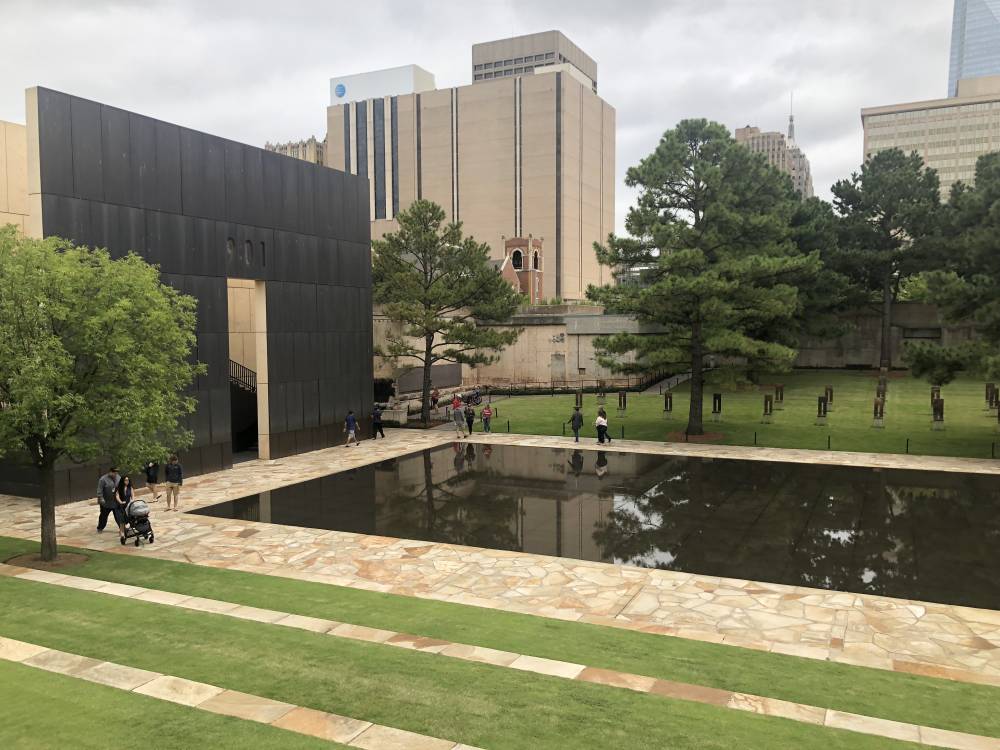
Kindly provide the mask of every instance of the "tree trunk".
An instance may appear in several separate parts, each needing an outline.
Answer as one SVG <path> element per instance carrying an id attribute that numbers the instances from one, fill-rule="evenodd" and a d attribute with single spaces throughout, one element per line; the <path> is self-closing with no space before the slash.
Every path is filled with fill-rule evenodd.
<path id="1" fill-rule="evenodd" d="M 433 535 L 436 525 L 436 510 L 433 477 L 433 468 L 431 456 L 429 451 L 423 451 L 423 461 L 425 488 L 426 530 Z"/>
<path id="2" fill-rule="evenodd" d="M 701 337 L 701 325 L 698 321 L 692 327 L 690 396 L 689 419 L 686 431 L 688 435 L 703 435 L 703 351 Z"/>
<path id="3" fill-rule="evenodd" d="M 891 281 L 891 276 L 887 275 L 884 280 L 883 285 L 883 294 L 881 320 L 881 343 L 880 368 L 891 368 L 891 319 L 893 296 Z"/>
<path id="4" fill-rule="evenodd" d="M 423 366 L 422 397 L 421 417 L 422 421 L 425 426 L 429 423 L 430 415 L 431 370 L 432 362 L 432 350 L 434 338 L 434 334 L 425 334 L 425 354 Z"/>
<path id="5" fill-rule="evenodd" d="M 41 482 L 41 496 L 40 500 L 41 514 L 41 546 L 40 555 L 42 560 L 47 562 L 54 561 L 57 557 L 56 523 L 55 518 L 55 479 L 54 462 L 46 457 L 39 470 Z"/>

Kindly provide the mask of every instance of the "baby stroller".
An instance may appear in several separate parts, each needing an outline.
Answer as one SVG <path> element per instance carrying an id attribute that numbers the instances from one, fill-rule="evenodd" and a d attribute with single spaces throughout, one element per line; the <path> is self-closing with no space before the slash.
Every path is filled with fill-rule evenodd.
<path id="1" fill-rule="evenodd" d="M 125 509 L 126 522 L 125 527 L 125 535 L 120 537 L 120 543 L 124 546 L 129 538 L 134 538 L 136 547 L 140 547 L 140 540 L 144 539 L 149 543 L 154 543 L 154 534 L 149 519 L 149 506 L 145 501 L 132 499 L 127 505 Z"/>

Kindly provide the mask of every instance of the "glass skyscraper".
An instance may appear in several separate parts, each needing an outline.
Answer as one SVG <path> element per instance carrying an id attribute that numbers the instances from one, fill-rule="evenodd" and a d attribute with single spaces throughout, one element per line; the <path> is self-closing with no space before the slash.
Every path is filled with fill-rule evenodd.
<path id="1" fill-rule="evenodd" d="M 995 75 L 1000 75 L 1000 0 L 955 0 L 949 76 L 949 97 L 957 96 L 959 79 Z"/>

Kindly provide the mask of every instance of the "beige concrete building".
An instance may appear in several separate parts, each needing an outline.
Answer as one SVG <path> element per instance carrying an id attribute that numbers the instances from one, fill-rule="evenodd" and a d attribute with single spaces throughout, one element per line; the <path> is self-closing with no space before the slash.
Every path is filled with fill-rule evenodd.
<path id="1" fill-rule="evenodd" d="M 476 44 L 472 47 L 472 78 L 474 82 L 547 71 L 560 70 L 569 72 L 597 92 L 597 63 L 560 32 L 554 30 Z"/>
<path id="2" fill-rule="evenodd" d="M 274 144 L 268 143 L 264 145 L 265 150 L 317 164 L 325 164 L 325 155 L 326 141 L 319 142 L 314 135 L 307 140 Z"/>
<path id="3" fill-rule="evenodd" d="M 556 31 L 543 34 L 476 45 L 473 66 L 486 64 L 485 57 L 496 57 L 512 73 L 456 87 L 374 98 L 329 106 L 327 166 L 369 177 L 373 239 L 397 228 L 393 217 L 417 198 L 432 200 L 444 207 L 449 220 L 462 221 L 466 235 L 491 244 L 493 259 L 503 260 L 505 238 L 538 238 L 544 243 L 544 297 L 583 300 L 588 285 L 607 283 L 612 275 L 598 264 L 593 248 L 594 241 L 604 241 L 614 227 L 615 143 L 615 110 L 595 94 L 596 65 Z M 530 53 L 545 56 L 552 52 L 551 65 L 516 66 L 513 61 Z"/>
<path id="4" fill-rule="evenodd" d="M 22 232 L 31 230 L 33 236 L 40 236 L 40 218 L 33 227 L 29 227 L 29 200 L 28 177 L 29 170 L 28 155 L 27 129 L 24 125 L 0 121 L 0 226 L 14 224 Z"/>
<path id="5" fill-rule="evenodd" d="M 879 151 L 896 147 L 907 153 L 916 152 L 921 155 L 926 165 L 937 170 L 941 183 L 942 196 L 947 197 L 953 184 L 958 181 L 970 183 L 974 181 L 976 162 L 980 155 L 1000 150 L 1000 75 L 959 80 L 956 97 L 942 99 L 866 108 L 861 111 L 864 134 L 864 159 Z"/>
<path id="6" fill-rule="evenodd" d="M 791 176 L 795 190 L 805 199 L 814 196 L 814 191 L 809 160 L 795 141 L 794 116 L 789 116 L 789 129 L 787 135 L 774 131 L 763 132 L 757 127 L 746 126 L 735 130 L 735 139 L 755 152 L 763 154 L 771 165 Z"/>

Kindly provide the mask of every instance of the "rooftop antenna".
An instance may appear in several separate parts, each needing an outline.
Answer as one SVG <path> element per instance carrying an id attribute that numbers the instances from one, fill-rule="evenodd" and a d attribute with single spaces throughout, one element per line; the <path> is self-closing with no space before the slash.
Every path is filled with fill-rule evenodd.
<path id="1" fill-rule="evenodd" d="M 790 107 L 788 131 L 788 140 L 793 141 L 795 140 L 794 111 L 794 93 L 793 90 L 790 94 Z"/>

